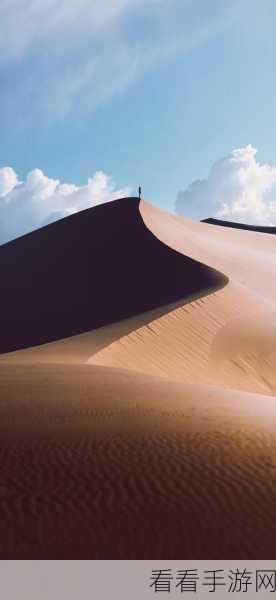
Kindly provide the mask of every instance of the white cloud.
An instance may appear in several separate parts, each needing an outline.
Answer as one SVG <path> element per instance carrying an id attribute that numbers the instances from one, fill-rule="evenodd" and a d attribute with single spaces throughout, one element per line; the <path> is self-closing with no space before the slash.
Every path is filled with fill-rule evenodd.
<path id="1" fill-rule="evenodd" d="M 0 168 L 0 197 L 4 197 L 14 188 L 17 183 L 18 182 L 16 173 L 14 171 L 11 167 L 2 167 L 4 168 Z"/>
<path id="2" fill-rule="evenodd" d="M 257 150 L 250 145 L 242 148 L 233 150 L 230 155 L 220 160 L 214 164 L 207 179 L 194 181 L 186 190 L 179 192 L 176 203 L 176 212 L 182 215 L 202 219 L 211 216 L 227 220 L 251 224 L 276 225 L 276 166 L 258 163 L 256 159 Z"/>
<path id="3" fill-rule="evenodd" d="M 129 196 L 131 192 L 130 188 L 116 189 L 111 177 L 100 171 L 96 172 L 93 177 L 89 179 L 87 184 L 83 186 L 65 183 L 49 178 L 39 169 L 35 169 L 28 174 L 25 181 L 19 181 L 14 170 L 9 167 L 0 168 L 0 244 L 4 243 L 48 223 L 90 207 L 122 197 Z"/>

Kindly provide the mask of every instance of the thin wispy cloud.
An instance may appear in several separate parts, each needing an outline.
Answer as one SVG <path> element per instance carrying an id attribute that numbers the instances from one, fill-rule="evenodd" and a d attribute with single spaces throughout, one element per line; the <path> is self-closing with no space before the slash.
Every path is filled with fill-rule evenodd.
<path id="1" fill-rule="evenodd" d="M 40 114 L 50 119 L 67 117 L 72 111 L 90 111 L 141 78 L 147 70 L 180 53 L 186 53 L 220 31 L 235 18 L 235 10 L 240 4 L 240 0 L 234 0 L 229 8 L 216 2 L 215 10 L 204 13 L 201 1 L 178 0 L 71 0 L 2 0 L 0 7 L 0 74 L 5 92 L 0 103 L 0 115 L 12 101 L 16 118 L 35 120 Z M 201 9 L 197 18 L 197 3 Z"/>
<path id="2" fill-rule="evenodd" d="M 202 219 L 210 216 L 232 221 L 251 224 L 276 225 L 276 165 L 262 164 L 256 160 L 257 149 L 249 145 L 232 151 L 229 155 L 216 162 L 213 166 L 207 179 L 194 181 L 188 188 L 179 192 L 176 203 L 176 212 L 183 216 Z"/>
<path id="3" fill-rule="evenodd" d="M 129 9 L 145 4 L 145 0 L 92 0 L 56 0 L 2 0 L 0 7 L 0 60 L 19 60 L 25 55 L 32 52 L 34 48 L 50 42 L 55 43 L 69 44 L 84 35 L 92 35 L 101 32 L 108 27 L 110 31 L 119 20 L 121 15 Z M 155 0 L 148 0 L 148 3 L 154 3 Z M 53 49 L 48 47 L 49 53 Z"/>
<path id="4" fill-rule="evenodd" d="M 132 194 L 130 188 L 117 188 L 111 177 L 101 171 L 96 172 L 84 186 L 61 182 L 48 177 L 39 169 L 35 169 L 28 174 L 25 181 L 19 181 L 16 172 L 10 167 L 0 168 L 0 244 L 4 243 L 49 223 L 79 211 Z"/>

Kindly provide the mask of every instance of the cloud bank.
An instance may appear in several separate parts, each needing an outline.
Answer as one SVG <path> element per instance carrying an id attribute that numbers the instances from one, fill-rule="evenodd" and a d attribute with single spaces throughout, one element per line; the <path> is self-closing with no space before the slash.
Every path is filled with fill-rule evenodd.
<path id="1" fill-rule="evenodd" d="M 131 188 L 117 189 L 111 177 L 101 171 L 96 172 L 92 178 L 88 179 L 88 183 L 83 186 L 65 183 L 49 178 L 39 169 L 35 169 L 28 174 L 25 181 L 19 181 L 16 172 L 10 167 L 2 167 L 0 171 L 0 240 L 1 244 L 56 220 L 87 208 L 123 197 L 131 195 Z"/>
<path id="2" fill-rule="evenodd" d="M 258 163 L 256 159 L 257 149 L 249 145 L 245 147 L 233 150 L 230 155 L 216 162 L 213 166 L 207 179 L 194 181 L 188 188 L 178 193 L 176 204 L 176 212 L 180 215 L 197 219 L 202 219 L 208 217 L 215 217 L 231 221 L 259 225 L 276 225 L 276 166 Z"/>

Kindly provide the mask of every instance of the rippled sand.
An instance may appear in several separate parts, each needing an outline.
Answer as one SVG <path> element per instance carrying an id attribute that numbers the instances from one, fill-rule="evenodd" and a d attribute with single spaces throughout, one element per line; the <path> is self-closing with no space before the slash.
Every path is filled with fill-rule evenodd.
<path id="1" fill-rule="evenodd" d="M 42 365 L 33 367 L 7 365 L 1 369 L 2 391 L 6 400 L 0 404 L 1 454 L 1 480 L 0 495 L 2 518 L 1 531 L 1 558 L 215 558 L 254 558 L 274 556 L 276 528 L 275 519 L 276 435 L 275 431 L 276 407 L 274 400 L 264 396 L 226 391 L 222 394 L 218 388 L 187 385 L 118 369 L 83 366 Z"/>

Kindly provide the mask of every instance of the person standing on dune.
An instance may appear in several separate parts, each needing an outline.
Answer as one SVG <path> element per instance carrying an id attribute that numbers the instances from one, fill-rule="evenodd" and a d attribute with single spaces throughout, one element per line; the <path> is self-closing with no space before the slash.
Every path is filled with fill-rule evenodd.
<path id="1" fill-rule="evenodd" d="M 141 200 L 142 189 L 140 185 L 138 189 L 139 200 Z"/>

